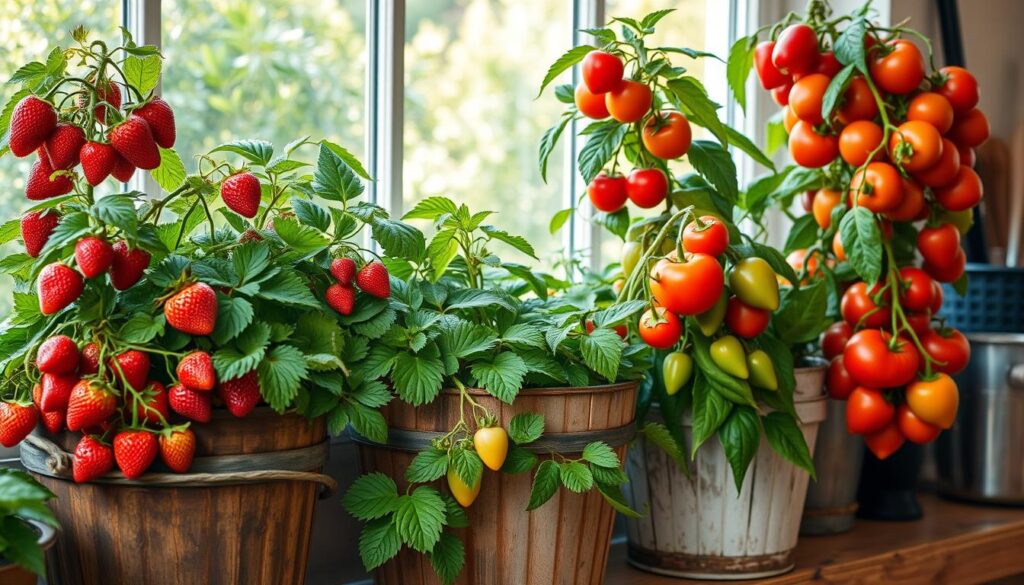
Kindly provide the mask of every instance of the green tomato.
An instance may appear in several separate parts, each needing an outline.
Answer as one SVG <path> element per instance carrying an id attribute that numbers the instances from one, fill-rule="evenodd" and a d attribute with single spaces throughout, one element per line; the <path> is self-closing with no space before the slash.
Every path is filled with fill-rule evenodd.
<path id="1" fill-rule="evenodd" d="M 628 279 L 641 258 L 642 252 L 642 245 L 638 242 L 626 242 L 622 248 L 622 259 L 621 261 L 624 278 Z"/>
<path id="2" fill-rule="evenodd" d="M 953 224 L 957 229 L 961 236 L 966 235 L 973 226 L 973 209 L 969 209 L 961 211 L 954 211 L 944 210 L 940 212 L 939 216 L 942 221 Z"/>
<path id="3" fill-rule="evenodd" d="M 666 392 L 669 396 L 673 396 L 688 382 L 692 375 L 693 369 L 693 359 L 688 355 L 681 352 L 671 352 L 665 356 L 662 367 L 663 381 Z"/>
<path id="4" fill-rule="evenodd" d="M 770 356 L 762 350 L 756 350 L 747 355 L 746 361 L 750 374 L 750 383 L 754 386 L 773 391 L 778 390 L 778 380 Z"/>
<path id="5" fill-rule="evenodd" d="M 771 311 L 777 310 L 779 306 L 779 287 L 776 273 L 764 259 L 755 257 L 741 259 L 737 262 L 729 276 L 729 285 L 733 292 L 741 301 L 750 306 Z"/>
<path id="6" fill-rule="evenodd" d="M 742 344 L 735 336 L 728 335 L 720 338 L 712 343 L 710 347 L 710 355 L 714 363 L 725 372 L 735 377 L 746 380 L 749 376 L 749 372 L 745 357 L 745 353 Z"/>
<path id="7" fill-rule="evenodd" d="M 714 335 L 720 327 L 724 319 L 728 303 L 728 293 L 724 288 L 719 299 L 712 308 L 705 312 L 697 315 L 694 318 L 697 323 L 700 330 L 705 336 L 710 337 Z"/>

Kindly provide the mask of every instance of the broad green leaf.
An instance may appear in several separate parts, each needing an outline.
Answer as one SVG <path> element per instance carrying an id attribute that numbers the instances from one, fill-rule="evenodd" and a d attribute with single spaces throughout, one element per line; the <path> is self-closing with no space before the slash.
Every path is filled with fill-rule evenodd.
<path id="1" fill-rule="evenodd" d="M 283 413 L 291 404 L 297 394 L 301 381 L 307 377 L 308 371 L 303 354 L 296 348 L 290 345 L 277 345 L 270 350 L 260 362 L 257 368 L 261 393 L 264 399 L 277 413 Z"/>
<path id="2" fill-rule="evenodd" d="M 144 96 L 154 89 L 159 82 L 162 66 L 162 58 L 156 55 L 141 57 L 131 55 L 126 57 L 122 65 L 123 70 L 126 81 L 137 89 Z"/>
<path id="3" fill-rule="evenodd" d="M 347 491 L 342 499 L 342 505 L 351 515 L 360 520 L 367 521 L 382 517 L 395 511 L 398 505 L 398 491 L 394 480 L 379 471 L 365 475 L 360 476 Z"/>
<path id="4" fill-rule="evenodd" d="M 756 36 L 738 38 L 730 49 L 727 62 L 727 81 L 736 101 L 745 112 L 746 102 L 746 83 L 754 62 L 754 49 L 757 41 Z"/>
<path id="5" fill-rule="evenodd" d="M 765 435 L 773 449 L 783 457 L 809 473 L 812 479 L 816 478 L 813 462 L 804 437 L 795 419 L 790 415 L 780 412 L 771 412 L 762 419 Z"/>
<path id="6" fill-rule="evenodd" d="M 247 327 L 232 343 L 217 350 L 212 356 L 213 362 L 219 378 L 224 380 L 237 378 L 257 368 L 265 356 L 271 332 L 271 328 L 265 323 L 257 321 Z"/>
<path id="7" fill-rule="evenodd" d="M 624 321 L 642 311 L 647 305 L 646 301 L 638 300 L 632 300 L 618 303 L 606 309 L 601 310 L 595 313 L 592 318 L 595 327 L 603 327 L 609 325 L 613 325 Z"/>
<path id="8" fill-rule="evenodd" d="M 271 159 L 273 155 L 273 147 L 271 143 L 263 140 L 242 139 L 220 145 L 211 150 L 211 153 L 220 152 L 229 152 L 240 155 L 247 160 L 258 165 L 266 165 Z"/>
<path id="9" fill-rule="evenodd" d="M 395 355 L 392 372 L 392 381 L 400 397 L 407 402 L 415 406 L 431 402 L 441 390 L 442 380 L 442 366 L 439 358 L 420 354 L 403 353 Z"/>
<path id="10" fill-rule="evenodd" d="M 818 225 L 816 220 L 812 214 L 807 214 L 797 218 L 790 229 L 783 247 L 783 251 L 788 253 L 800 249 L 806 249 L 812 246 L 818 240 Z"/>
<path id="11" fill-rule="evenodd" d="M 434 448 L 430 448 L 418 453 L 405 471 L 405 477 L 408 482 L 415 483 L 427 483 L 438 479 L 445 475 L 448 469 L 449 461 L 448 454 L 445 450 Z"/>
<path id="12" fill-rule="evenodd" d="M 580 350 L 585 363 L 593 370 L 610 382 L 615 382 L 624 346 L 624 342 L 613 329 L 599 328 L 588 334 L 580 337 Z"/>
<path id="13" fill-rule="evenodd" d="M 746 471 L 757 452 L 760 438 L 760 426 L 757 414 L 752 408 L 745 406 L 736 406 L 723 424 L 719 432 L 719 436 L 732 471 L 737 492 L 741 491 Z"/>
<path id="14" fill-rule="evenodd" d="M 331 223 L 331 216 L 325 208 L 310 201 L 299 197 L 294 197 L 290 200 L 292 209 L 300 223 L 312 227 L 326 233 Z"/>
<path id="15" fill-rule="evenodd" d="M 721 106 L 711 100 L 701 82 L 693 77 L 684 77 L 667 82 L 667 86 L 670 92 L 670 99 L 674 98 L 673 103 L 686 114 L 690 121 L 709 130 L 718 140 L 722 147 L 728 147 L 729 143 L 725 125 L 718 117 L 717 111 Z M 691 146 L 690 156 L 692 161 L 692 144 Z"/>
<path id="16" fill-rule="evenodd" d="M 534 453 L 512 444 L 501 470 L 502 473 L 511 474 L 515 474 L 524 473 L 532 469 L 537 463 L 538 458 Z"/>
<path id="17" fill-rule="evenodd" d="M 825 314 L 828 302 L 828 289 L 823 281 L 817 280 L 813 284 L 796 289 L 789 289 L 784 292 L 779 310 L 772 317 L 775 332 L 780 339 L 791 345 L 814 342 L 824 330 L 828 321 Z"/>
<path id="18" fill-rule="evenodd" d="M 735 203 L 738 197 L 738 188 L 737 173 L 734 161 L 727 151 L 717 144 L 710 141 L 697 140 L 692 143 L 687 156 L 694 169 L 708 180 L 725 199 L 731 203 Z"/>
<path id="19" fill-rule="evenodd" d="M 339 158 L 359 176 L 366 180 L 372 180 L 370 176 L 356 156 L 342 146 L 327 140 L 323 140 L 320 144 L 328 149 Z"/>
<path id="20" fill-rule="evenodd" d="M 312 186 L 315 193 L 322 198 L 335 201 L 348 201 L 360 195 L 364 192 L 365 187 L 359 176 L 347 162 L 336 152 L 326 144 L 322 144 L 320 148 Z"/>
<path id="21" fill-rule="evenodd" d="M 585 447 L 582 454 L 582 458 L 595 466 L 607 468 L 619 468 L 620 461 L 616 453 L 605 442 L 592 442 Z"/>
<path id="22" fill-rule="evenodd" d="M 484 326 L 471 323 L 467 321 L 460 321 L 453 327 L 443 329 L 442 338 L 448 353 L 458 358 L 464 358 L 470 355 L 491 350 L 498 343 L 498 338 L 491 330 Z"/>
<path id="23" fill-rule="evenodd" d="M 850 264 L 858 274 L 869 284 L 877 282 L 881 275 L 882 251 L 881 236 L 876 219 L 870 211 L 863 207 L 856 207 L 845 214 L 840 223 L 840 236 Z"/>
<path id="24" fill-rule="evenodd" d="M 509 421 L 508 428 L 509 436 L 513 442 L 519 445 L 523 445 L 531 443 L 536 440 L 543 434 L 545 426 L 543 415 L 536 413 L 528 412 L 516 415 Z"/>
<path id="25" fill-rule="evenodd" d="M 853 65 L 865 75 L 869 74 L 866 59 L 866 52 L 864 40 L 867 27 L 867 21 L 863 16 L 852 21 L 837 38 L 833 48 L 837 60 L 844 65 Z"/>
<path id="26" fill-rule="evenodd" d="M 531 257 L 536 259 L 536 254 L 532 245 L 526 239 L 521 236 L 509 234 L 508 232 L 488 225 L 483 225 L 479 229 L 486 234 L 489 238 L 503 242 Z"/>
<path id="27" fill-rule="evenodd" d="M 453 214 L 457 212 L 457 207 L 451 199 L 441 196 L 432 196 L 421 200 L 408 212 L 402 218 L 403 220 L 416 219 L 424 219 L 432 221 L 445 214 Z"/>
<path id="28" fill-rule="evenodd" d="M 567 208 L 559 211 L 554 215 L 552 217 L 549 224 L 549 232 L 552 236 L 559 231 L 570 219 L 574 211 L 574 208 Z"/>
<path id="29" fill-rule="evenodd" d="M 557 491 L 562 482 L 561 481 L 560 472 L 558 464 L 551 460 L 544 460 L 538 467 L 533 479 L 527 511 L 531 511 L 541 506 L 549 500 Z"/>
<path id="30" fill-rule="evenodd" d="M 303 279 L 294 272 L 290 271 L 282 271 L 260 284 L 259 297 L 284 304 L 317 308 L 321 307 L 320 302 L 315 298 Z"/>
<path id="31" fill-rule="evenodd" d="M 424 237 L 421 231 L 407 224 L 387 219 L 376 219 L 371 226 L 373 237 L 381 246 L 388 255 L 405 258 L 415 261 L 423 258 L 426 245 Z"/>
<path id="32" fill-rule="evenodd" d="M 498 399 L 510 405 L 523 386 L 523 379 L 528 371 L 521 357 L 509 350 L 498 354 L 489 359 L 476 360 L 469 369 L 481 386 Z"/>
<path id="33" fill-rule="evenodd" d="M 451 585 L 462 571 L 465 563 L 465 551 L 463 541 L 449 533 L 442 533 L 440 539 L 429 554 L 429 559 L 431 566 L 443 585 Z"/>
<path id="34" fill-rule="evenodd" d="M 185 180 L 187 174 L 183 162 L 175 150 L 159 147 L 160 157 L 160 163 L 158 167 L 150 172 L 154 179 L 163 190 L 167 192 L 171 192 L 178 188 Z"/>
<path id="35" fill-rule="evenodd" d="M 822 99 L 821 113 L 824 120 L 830 120 L 833 111 L 841 98 L 842 98 L 855 70 L 855 64 L 850 64 L 845 67 L 832 79 L 827 87 Z"/>
<path id="36" fill-rule="evenodd" d="M 771 160 L 750 138 L 729 126 L 726 126 L 726 132 L 731 146 L 736 148 L 750 156 L 754 161 L 773 171 L 775 170 L 774 164 Z"/>
<path id="37" fill-rule="evenodd" d="M 382 565 L 397 554 L 401 546 L 401 541 L 398 535 L 397 528 L 392 518 L 379 518 L 368 523 L 363 529 L 359 538 L 359 553 L 362 561 L 367 570 L 372 570 Z"/>
<path id="38" fill-rule="evenodd" d="M 410 494 L 399 497 L 398 506 L 394 513 L 394 522 L 398 529 L 398 533 L 403 542 L 412 549 L 425 553 L 431 551 L 440 539 L 445 520 L 446 512 L 444 501 L 436 489 L 422 485 Z"/>
<path id="39" fill-rule="evenodd" d="M 589 184 L 610 160 L 619 144 L 625 136 L 629 126 L 611 120 L 594 123 L 587 127 L 588 135 L 586 144 L 581 148 L 577 158 L 577 164 L 584 183 Z"/>
<path id="40" fill-rule="evenodd" d="M 360 435 L 368 439 L 377 443 L 385 443 L 387 440 L 388 431 L 386 422 L 383 416 L 378 410 L 367 407 L 355 401 L 347 401 L 344 405 L 348 413 L 353 429 Z"/>
<path id="41" fill-rule="evenodd" d="M 105 224 L 114 228 L 118 228 L 132 236 L 136 234 L 138 221 L 134 201 L 128 194 L 116 194 L 97 199 L 90 211 L 92 215 Z"/>
<path id="42" fill-rule="evenodd" d="M 678 444 L 667 428 L 662 424 L 654 422 L 647 422 L 641 429 L 642 434 L 646 440 L 663 450 L 667 454 L 681 467 L 685 469 L 686 465 L 684 454 L 685 446 Z"/>
<path id="43" fill-rule="evenodd" d="M 483 464 L 478 454 L 474 450 L 459 447 L 452 450 L 449 456 L 449 465 L 455 472 L 459 478 L 469 486 L 475 485 L 481 481 L 483 470 Z"/>
<path id="44" fill-rule="evenodd" d="M 587 491 L 593 487 L 593 475 L 588 467 L 578 461 L 568 461 L 559 464 L 559 471 L 562 484 L 571 491 L 577 493 L 582 493 Z"/>
<path id="45" fill-rule="evenodd" d="M 570 112 L 563 115 L 558 123 L 546 130 L 539 143 L 538 161 L 542 179 L 546 184 L 547 180 L 546 176 L 549 158 L 554 151 L 560 137 L 564 130 L 574 118 Z"/>
<path id="46" fill-rule="evenodd" d="M 587 54 L 596 49 L 589 45 L 582 45 L 569 50 L 558 58 L 549 68 L 543 80 L 537 95 L 539 97 L 547 86 L 549 84 L 561 74 L 583 59 Z"/>
<path id="47" fill-rule="evenodd" d="M 300 224 L 296 219 L 281 217 L 275 217 L 273 221 L 275 232 L 291 250 L 301 255 L 310 255 L 326 248 L 330 243 L 330 238 L 315 228 Z"/>
<path id="48" fill-rule="evenodd" d="M 734 406 L 732 402 L 721 395 L 708 381 L 700 370 L 695 375 L 693 386 L 693 410 L 692 414 L 693 426 L 693 444 L 691 448 L 691 455 L 696 454 L 698 448 L 706 441 L 715 434 L 730 414 Z"/>

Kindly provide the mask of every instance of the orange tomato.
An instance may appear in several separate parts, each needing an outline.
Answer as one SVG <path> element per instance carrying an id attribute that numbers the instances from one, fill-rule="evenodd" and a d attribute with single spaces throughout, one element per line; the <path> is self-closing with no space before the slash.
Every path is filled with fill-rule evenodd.
<path id="1" fill-rule="evenodd" d="M 574 98 L 577 109 L 585 116 L 598 120 L 607 118 L 609 113 L 605 103 L 605 98 L 603 94 L 595 94 L 591 93 L 584 83 L 580 83 L 575 89 Z"/>
<path id="2" fill-rule="evenodd" d="M 813 125 L 817 125 L 823 123 L 822 110 L 822 101 L 825 91 L 831 80 L 828 76 L 818 73 L 814 73 L 801 78 L 793 86 L 790 92 L 788 105 L 794 114 L 800 119 Z"/>
<path id="3" fill-rule="evenodd" d="M 905 441 L 904 437 L 899 430 L 897 422 L 892 421 L 881 430 L 877 432 L 864 437 L 865 444 L 879 460 L 885 460 L 900 449 Z"/>
<path id="4" fill-rule="evenodd" d="M 906 389 L 905 395 L 907 404 L 915 416 L 924 422 L 932 424 L 944 429 L 950 428 L 955 421 L 959 400 L 959 392 L 956 384 L 950 376 L 939 372 L 932 380 L 919 380 L 910 384 Z"/>
<path id="5" fill-rule="evenodd" d="M 945 186 L 934 190 L 935 199 L 946 209 L 952 211 L 963 211 L 971 208 L 979 203 L 983 195 L 983 185 L 979 175 L 971 168 L 961 164 L 954 180 Z"/>
<path id="6" fill-rule="evenodd" d="M 922 54 L 911 41 L 900 39 L 887 43 L 887 47 L 876 53 L 869 65 L 871 76 L 877 86 L 886 92 L 900 95 L 909 93 L 918 87 L 925 77 L 925 64 Z"/>
<path id="7" fill-rule="evenodd" d="M 843 100 L 838 112 L 838 118 L 841 123 L 848 124 L 858 120 L 871 120 L 879 113 L 877 104 L 865 79 L 859 76 L 852 79 L 844 93 Z"/>
<path id="8" fill-rule="evenodd" d="M 979 146 L 989 138 L 990 134 L 990 127 L 986 116 L 978 109 L 973 109 L 961 115 L 957 116 L 952 127 L 949 134 L 953 141 L 959 145 L 973 148 Z"/>
<path id="9" fill-rule="evenodd" d="M 889 146 L 889 158 L 908 172 L 916 172 L 926 170 L 938 162 L 942 154 L 943 145 L 941 135 L 934 125 L 922 121 L 909 121 L 900 125 L 897 130 L 890 135 Z"/>
<path id="10" fill-rule="evenodd" d="M 818 168 L 826 166 L 834 160 L 838 153 L 838 142 L 836 137 L 832 135 L 821 135 L 816 132 L 811 124 L 801 120 L 795 124 L 789 136 L 789 150 L 793 159 L 798 165 L 809 168 Z"/>
<path id="11" fill-rule="evenodd" d="M 856 197 L 856 204 L 876 213 L 884 212 L 894 209 L 899 206 L 903 198 L 903 190 L 902 177 L 893 165 L 883 162 L 871 162 L 865 168 L 854 175 L 850 185 L 850 199 Z"/>
<path id="12" fill-rule="evenodd" d="M 633 81 L 625 80 L 616 88 L 604 94 L 608 111 L 615 120 L 624 123 L 636 122 L 642 119 L 651 108 L 653 97 L 650 88 L 645 84 Z"/>
<path id="13" fill-rule="evenodd" d="M 916 182 L 912 180 L 903 178 L 903 198 L 899 205 L 885 213 L 886 217 L 893 221 L 911 221 L 915 220 L 924 208 L 926 203 L 922 187 Z"/>
<path id="14" fill-rule="evenodd" d="M 924 444 L 929 443 L 935 440 L 942 431 L 939 427 L 926 422 L 917 417 L 909 407 L 905 404 L 899 406 L 897 410 L 896 421 L 897 426 L 901 434 L 907 439 L 916 444 Z"/>
<path id="15" fill-rule="evenodd" d="M 932 92 L 924 92 L 914 97 L 909 103 L 906 117 L 907 121 L 921 121 L 929 123 L 937 129 L 941 135 L 949 131 L 953 124 L 954 120 L 953 108 L 948 99 L 940 94 Z"/>
<path id="16" fill-rule="evenodd" d="M 839 231 L 836 231 L 833 238 L 832 246 L 833 252 L 838 260 L 841 262 L 846 260 L 845 248 L 844 247 L 841 240 L 841 236 Z"/>
<path id="17" fill-rule="evenodd" d="M 866 120 L 859 120 L 851 123 L 842 130 L 839 137 L 839 152 L 845 162 L 854 167 L 861 167 L 874 152 L 873 160 L 880 160 L 885 152 L 877 147 L 882 143 L 884 136 L 882 128 L 874 122 Z"/>
<path id="18" fill-rule="evenodd" d="M 800 120 L 788 105 L 783 107 L 783 121 L 784 127 L 787 133 L 791 133 L 793 126 Z"/>
<path id="19" fill-rule="evenodd" d="M 687 118 L 679 112 L 658 113 L 650 118 L 645 125 L 642 135 L 642 140 L 645 147 L 653 156 L 666 160 L 678 158 L 686 154 L 690 147 L 692 139 L 692 130 Z"/>
<path id="20" fill-rule="evenodd" d="M 938 161 L 928 169 L 914 173 L 914 178 L 925 186 L 934 188 L 948 185 L 956 178 L 961 163 L 959 150 L 953 142 L 947 138 L 942 138 L 942 153 Z"/>
<path id="21" fill-rule="evenodd" d="M 831 223 L 831 216 L 834 208 L 843 201 L 843 196 L 840 191 L 832 189 L 823 188 L 816 192 L 812 204 L 812 213 L 818 225 L 823 229 L 828 229 Z"/>

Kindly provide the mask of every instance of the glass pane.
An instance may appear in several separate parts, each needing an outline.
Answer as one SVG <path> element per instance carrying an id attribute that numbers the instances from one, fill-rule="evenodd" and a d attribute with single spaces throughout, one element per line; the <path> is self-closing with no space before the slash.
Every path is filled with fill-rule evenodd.
<path id="1" fill-rule="evenodd" d="M 485 209 L 499 212 L 491 222 L 509 231 L 524 236 L 537 247 L 538 256 L 550 267 L 562 247 L 560 239 L 547 233 L 550 216 L 566 206 L 563 182 L 564 152 L 561 148 L 550 156 L 547 185 L 542 181 L 537 166 L 538 141 L 546 129 L 557 121 L 563 107 L 549 91 L 540 99 L 534 100 L 548 64 L 569 47 L 571 36 L 571 3 L 563 0 L 440 0 L 408 3 L 405 52 L 404 205 L 408 210 L 422 197 L 445 194 L 477 211 Z M 501 256 L 513 259 L 515 254 L 502 248 Z"/>
<path id="2" fill-rule="evenodd" d="M 3 40 L 3 48 L 0 52 L 0 76 L 5 82 L 19 66 L 31 61 L 45 61 L 49 49 L 58 45 L 67 47 L 75 43 L 70 36 L 71 29 L 81 24 L 92 32 L 90 39 L 106 41 L 111 46 L 119 41 L 120 35 L 118 27 L 121 23 L 121 3 L 108 0 L 69 2 L 65 0 L 35 0 L 31 2 L 6 3 L 0 13 L 0 36 Z M 4 221 L 16 217 L 33 204 L 24 197 L 26 178 L 35 156 L 18 159 L 8 153 L 0 159 L 0 217 Z M 7 275 L 0 276 L 0 320 L 6 317 L 10 311 L 12 281 Z M 19 89 L 19 85 L 0 85 L 0 108 Z M 16 244 L 8 244 L 4 251 L 13 249 Z"/>
<path id="3" fill-rule="evenodd" d="M 235 2 L 223 0 L 164 0 L 163 7 L 165 68 L 162 94 L 175 109 L 178 138 L 176 148 L 193 171 L 195 166 L 194 156 L 227 141 L 242 138 L 256 138 L 271 141 L 279 149 L 292 140 L 307 135 L 315 140 L 325 138 L 339 143 L 364 159 L 365 114 L 364 97 L 366 63 L 365 8 L 364 0 L 267 0 L 259 2 Z"/>

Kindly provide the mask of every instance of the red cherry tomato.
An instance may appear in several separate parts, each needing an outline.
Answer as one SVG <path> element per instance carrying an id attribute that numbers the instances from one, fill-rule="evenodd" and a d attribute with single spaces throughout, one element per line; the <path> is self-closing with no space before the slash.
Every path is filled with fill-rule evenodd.
<path id="1" fill-rule="evenodd" d="M 937 314 L 941 309 L 943 302 L 943 290 L 941 284 L 937 281 L 933 281 L 933 302 L 930 308 L 933 314 Z"/>
<path id="2" fill-rule="evenodd" d="M 971 354 L 970 343 L 960 331 L 952 328 L 939 331 L 931 330 L 924 333 L 920 338 L 924 350 L 934 360 L 933 369 L 951 375 L 956 375 L 965 369 L 970 359 Z"/>
<path id="3" fill-rule="evenodd" d="M 725 319 L 726 326 L 741 337 L 749 339 L 759 336 L 767 328 L 771 317 L 771 311 L 755 308 L 745 304 L 734 295 L 728 301 Z"/>
<path id="4" fill-rule="evenodd" d="M 646 149 L 654 156 L 666 160 L 678 158 L 686 154 L 690 147 L 692 139 L 692 130 L 687 118 L 679 112 L 669 112 L 653 116 L 646 122 L 642 135 L 642 141 Z"/>
<path id="5" fill-rule="evenodd" d="M 957 281 L 963 274 L 965 270 L 966 260 L 966 256 L 963 249 L 958 249 L 952 259 L 951 264 L 944 266 L 939 266 L 926 262 L 923 267 L 926 272 L 939 282 L 950 283 Z"/>
<path id="6" fill-rule="evenodd" d="M 626 180 L 626 193 L 630 201 L 642 208 L 652 208 L 663 202 L 668 194 L 668 180 L 664 172 L 656 168 L 648 169 L 633 169 Z"/>
<path id="7" fill-rule="evenodd" d="M 947 267 L 953 264 L 957 252 L 961 249 L 960 233 L 953 224 L 947 223 L 934 227 L 923 227 L 918 234 L 917 243 L 918 249 L 926 263 L 936 266 Z"/>
<path id="8" fill-rule="evenodd" d="M 798 165 L 809 168 L 820 168 L 826 166 L 832 162 L 838 154 L 838 141 L 835 135 L 821 135 L 816 132 L 812 125 L 801 120 L 795 124 L 789 136 L 789 150 L 793 159 Z"/>
<path id="9" fill-rule="evenodd" d="M 782 72 L 799 75 L 809 73 L 816 67 L 819 56 L 817 35 L 810 26 L 801 23 L 788 26 L 779 35 L 772 53 L 772 63 Z"/>
<path id="10" fill-rule="evenodd" d="M 783 106 L 783 122 L 787 135 L 792 132 L 792 129 L 799 120 L 799 118 L 794 114 L 787 104 L 786 106 Z"/>
<path id="11" fill-rule="evenodd" d="M 617 88 L 623 78 L 624 67 L 622 61 L 616 56 L 603 51 L 592 51 L 583 58 L 581 69 L 583 81 L 592 94 L 603 94 Z"/>
<path id="12" fill-rule="evenodd" d="M 841 298 L 840 308 L 843 319 L 854 328 L 861 326 L 871 328 L 883 327 L 891 321 L 890 309 L 887 302 L 888 296 L 888 290 L 883 296 L 883 306 L 879 307 L 872 298 L 878 290 L 878 286 L 874 287 L 869 295 L 867 284 L 863 282 L 857 282 L 848 288 Z"/>
<path id="13" fill-rule="evenodd" d="M 788 81 L 783 85 L 772 89 L 770 93 L 774 101 L 780 106 L 787 106 L 789 102 L 789 95 L 793 86 L 792 81 Z"/>
<path id="14" fill-rule="evenodd" d="M 609 213 L 616 212 L 625 205 L 627 198 L 627 180 L 620 175 L 609 176 L 602 172 L 588 186 L 587 190 L 590 201 L 596 209 Z"/>
<path id="15" fill-rule="evenodd" d="M 683 246 L 686 251 L 692 253 L 701 253 L 716 257 L 724 253 L 728 247 L 729 241 L 728 229 L 720 219 L 711 215 L 700 216 L 699 221 L 693 221 L 685 227 L 683 235 Z"/>
<path id="16" fill-rule="evenodd" d="M 898 206 L 886 212 L 885 217 L 892 221 L 914 221 L 924 212 L 926 212 L 926 203 L 923 189 L 918 183 L 911 179 L 904 178 L 902 182 L 903 186 L 903 196 L 902 200 Z M 885 238 L 891 239 L 891 234 Z"/>
<path id="17" fill-rule="evenodd" d="M 931 310 L 926 310 L 922 312 L 908 312 L 904 314 L 910 327 L 919 337 L 930 330 L 931 316 Z"/>
<path id="18" fill-rule="evenodd" d="M 974 149 L 970 147 L 958 145 L 958 149 L 960 156 L 960 164 L 968 166 L 973 168 L 976 164 L 976 154 Z"/>
<path id="19" fill-rule="evenodd" d="M 900 449 L 905 442 L 905 438 L 901 433 L 895 421 L 888 423 L 882 430 L 864 437 L 865 444 L 872 452 L 877 459 L 881 460 L 885 460 Z"/>
<path id="20" fill-rule="evenodd" d="M 683 262 L 665 258 L 656 263 L 651 273 L 650 290 L 657 303 L 680 315 L 695 315 L 706 312 L 714 306 L 721 296 L 724 286 L 724 272 L 717 259 L 706 254 L 695 253 L 691 255 L 687 261 Z"/>
<path id="21" fill-rule="evenodd" d="M 628 333 L 628 328 L 624 325 L 616 325 L 612 327 L 612 328 L 619 337 L 626 340 Z M 595 328 L 593 321 L 588 319 L 585 324 L 586 332 L 589 334 L 593 332 Z"/>
<path id="22" fill-rule="evenodd" d="M 988 120 L 984 113 L 977 109 L 974 109 L 957 116 L 949 133 L 950 138 L 957 144 L 968 147 L 977 147 L 984 143 L 990 136 L 990 128 Z"/>
<path id="23" fill-rule="evenodd" d="M 896 423 L 901 435 L 912 442 L 918 444 L 926 444 L 935 440 L 941 432 L 941 428 L 926 422 L 917 417 L 906 404 L 898 406 L 896 417 Z"/>
<path id="24" fill-rule="evenodd" d="M 838 355 L 831 360 L 827 374 L 826 381 L 826 388 L 830 397 L 837 400 L 846 400 L 857 386 L 857 384 L 849 374 L 844 365 L 842 355 Z"/>
<path id="25" fill-rule="evenodd" d="M 789 94 L 788 104 L 791 109 L 800 119 L 813 125 L 817 125 L 823 123 L 822 110 L 822 104 L 824 93 L 832 80 L 824 74 L 814 73 L 803 77 L 795 82 Z"/>
<path id="26" fill-rule="evenodd" d="M 895 413 L 894 405 L 887 401 L 883 393 L 876 389 L 860 386 L 853 390 L 847 399 L 846 415 L 847 429 L 850 434 L 868 435 L 880 431 L 893 420 Z"/>
<path id="27" fill-rule="evenodd" d="M 842 64 L 837 59 L 832 51 L 824 51 L 819 56 L 818 63 L 815 69 L 816 74 L 817 73 L 823 74 L 831 78 L 840 72 L 842 68 Z"/>
<path id="28" fill-rule="evenodd" d="M 872 120 L 878 115 L 879 111 L 873 95 L 868 84 L 863 77 L 853 77 L 844 94 L 837 116 L 840 123 L 847 124 L 860 120 Z"/>
<path id="29" fill-rule="evenodd" d="M 928 274 L 919 268 L 911 266 L 900 268 L 899 274 L 902 284 L 899 297 L 902 306 L 911 311 L 923 311 L 930 308 L 933 301 L 933 280 Z"/>
<path id="30" fill-rule="evenodd" d="M 932 92 L 923 92 L 914 97 L 908 104 L 906 117 L 907 121 L 921 121 L 931 124 L 941 135 L 949 131 L 953 124 L 954 118 L 953 108 L 946 97 L 938 93 Z"/>
<path id="31" fill-rule="evenodd" d="M 850 324 L 844 321 L 837 321 L 828 327 L 824 333 L 821 345 L 825 359 L 831 359 L 842 354 L 846 344 L 854 332 Z"/>
<path id="32" fill-rule="evenodd" d="M 891 136 L 888 147 L 890 160 L 895 162 L 908 172 L 916 172 L 925 170 L 933 166 L 941 158 L 943 145 L 941 136 L 937 129 L 927 122 L 915 120 L 902 123 Z"/>
<path id="33" fill-rule="evenodd" d="M 591 93 L 585 83 L 581 83 L 575 88 L 574 98 L 577 109 L 584 115 L 590 118 L 599 120 L 607 118 L 609 114 L 605 103 L 605 99 L 604 95 L 596 94 Z"/>
<path id="34" fill-rule="evenodd" d="M 656 316 L 650 309 L 643 313 L 638 324 L 639 335 L 648 345 L 656 349 L 668 349 L 672 347 L 679 341 L 682 331 L 682 327 L 678 317 L 663 307 L 656 307 Z"/>
<path id="35" fill-rule="evenodd" d="M 900 39 L 887 43 L 887 48 L 876 54 L 869 64 L 871 76 L 878 87 L 886 92 L 900 95 L 909 93 L 918 87 L 924 79 L 925 73 L 925 62 L 920 52 L 912 42 Z"/>
<path id="36" fill-rule="evenodd" d="M 977 173 L 970 167 L 961 164 L 954 180 L 945 186 L 935 189 L 934 194 L 939 204 L 951 211 L 964 211 L 977 205 L 983 196 L 983 184 Z"/>
<path id="37" fill-rule="evenodd" d="M 651 90 L 646 84 L 628 80 L 624 80 L 616 87 L 605 93 L 606 106 L 612 118 L 623 123 L 632 123 L 641 120 L 651 108 L 653 97 Z"/>
<path id="38" fill-rule="evenodd" d="M 961 164 L 960 151 L 954 143 L 947 138 L 943 138 L 942 154 L 938 161 L 931 167 L 913 174 L 914 178 L 925 186 L 933 188 L 942 187 L 952 182 L 957 176 Z"/>
<path id="39" fill-rule="evenodd" d="M 914 379 L 920 362 L 920 357 L 913 344 L 901 338 L 892 339 L 891 335 L 875 329 L 868 329 L 856 333 L 849 341 L 844 351 L 844 364 L 851 375 L 859 384 L 876 388 L 891 388 L 905 385 Z"/>
<path id="40" fill-rule="evenodd" d="M 948 66 L 940 69 L 940 73 L 944 76 L 945 80 L 936 92 L 947 98 L 956 114 L 965 113 L 976 107 L 980 97 L 979 88 L 976 78 L 964 68 L 955 66 Z"/>
<path id="41" fill-rule="evenodd" d="M 850 198 L 856 197 L 857 206 L 862 206 L 873 212 L 879 213 L 889 211 L 899 206 L 903 198 L 903 180 L 896 168 L 891 164 L 884 162 L 871 162 L 865 168 L 854 174 L 850 184 Z"/>
<path id="42" fill-rule="evenodd" d="M 772 62 L 771 56 L 776 43 L 773 41 L 767 40 L 761 42 L 756 46 L 754 55 L 755 67 L 763 89 L 767 90 L 771 90 L 784 85 L 789 82 L 789 77 L 778 70 Z"/>
<path id="43" fill-rule="evenodd" d="M 882 143 L 884 134 L 882 128 L 876 123 L 866 120 L 859 120 L 851 123 L 842 130 L 839 137 L 839 151 L 844 161 L 855 168 L 862 166 L 874 152 L 873 160 L 880 160 L 885 154 L 884 150 L 878 148 Z"/>

